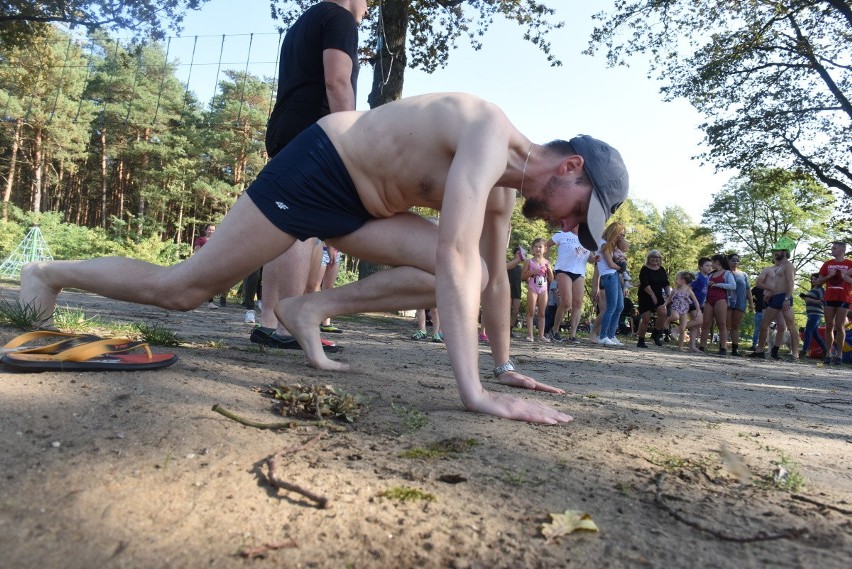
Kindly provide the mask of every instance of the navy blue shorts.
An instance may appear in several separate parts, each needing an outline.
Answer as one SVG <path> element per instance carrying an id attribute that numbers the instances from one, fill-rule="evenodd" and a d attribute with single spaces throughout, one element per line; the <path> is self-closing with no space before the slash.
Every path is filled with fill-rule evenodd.
<path id="1" fill-rule="evenodd" d="M 303 241 L 313 236 L 323 240 L 352 233 L 372 217 L 363 206 L 353 182 L 341 159 L 326 133 L 315 123 L 300 134 L 270 160 L 246 191 L 259 210 L 280 230 Z"/>
<path id="2" fill-rule="evenodd" d="M 766 303 L 766 307 L 778 310 L 782 310 L 784 301 L 789 299 L 788 298 L 785 293 L 777 293 L 779 294 L 772 295 Z M 792 299 L 790 303 L 792 307 Z"/>

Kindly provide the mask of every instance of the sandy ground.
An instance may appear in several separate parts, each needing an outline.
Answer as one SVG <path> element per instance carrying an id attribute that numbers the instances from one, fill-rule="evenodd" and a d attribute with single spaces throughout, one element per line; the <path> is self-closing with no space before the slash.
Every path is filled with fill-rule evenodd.
<path id="1" fill-rule="evenodd" d="M 59 301 L 108 320 L 156 322 L 177 332 L 184 342 L 179 348 L 156 348 L 178 353 L 181 361 L 166 370 L 117 373 L 0 373 L 0 567 L 287 567 L 348 568 L 391 567 L 509 568 L 528 567 L 784 567 L 849 568 L 852 557 L 852 368 L 679 354 L 669 346 L 649 349 L 529 344 L 514 340 L 511 353 L 522 369 L 569 392 L 565 397 L 524 391 L 523 396 L 551 403 L 577 419 L 558 427 L 537 426 L 465 412 L 460 405 L 443 345 L 408 340 L 414 320 L 390 315 L 363 315 L 339 320 L 346 333 L 332 337 L 346 348 L 337 358 L 353 363 L 357 370 L 344 374 L 310 370 L 299 352 L 253 348 L 240 306 L 175 314 L 70 292 Z M 217 403 L 254 421 L 280 421 L 261 389 L 272 382 L 332 385 L 365 398 L 364 414 L 343 433 L 311 428 L 272 431 L 243 426 L 210 410 Z M 280 476 L 329 499 L 326 510 L 295 493 L 270 486 L 265 460 L 278 451 L 300 447 L 323 432 L 323 438 L 281 459 Z M 540 530 L 553 512 L 586 511 L 601 531 L 577 532 L 547 543 Z M 405 458 L 400 454 L 451 439 L 473 440 L 473 445 L 439 459 Z M 432 495 L 435 500 L 399 501 L 379 494 L 404 485 Z M 486 346 L 481 347 L 481 371 L 488 389 L 511 391 L 487 378 L 493 364 Z M 804 486 L 786 490 L 771 480 L 783 461 L 790 482 L 801 476 Z M 19 332 L 0 327 L 0 342 Z"/>

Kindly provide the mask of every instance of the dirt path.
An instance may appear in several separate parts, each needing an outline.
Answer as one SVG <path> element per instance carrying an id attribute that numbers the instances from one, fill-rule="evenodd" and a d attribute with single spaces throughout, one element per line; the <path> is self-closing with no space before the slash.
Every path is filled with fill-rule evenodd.
<path id="1" fill-rule="evenodd" d="M 118 373 L 0 374 L 0 565 L 4 567 L 434 567 L 810 567 L 846 569 L 852 554 L 852 368 L 679 354 L 667 346 L 647 350 L 513 343 L 512 356 L 524 371 L 569 391 L 566 397 L 527 393 L 576 417 L 574 423 L 557 427 L 532 426 L 462 411 L 443 345 L 408 340 L 414 320 L 386 315 L 365 315 L 338 321 L 347 333 L 333 337 L 346 347 L 339 357 L 356 365 L 352 373 L 336 374 L 309 369 L 299 352 L 254 349 L 239 306 L 180 314 L 115 302 L 80 293 L 63 293 L 59 300 L 107 320 L 156 322 L 177 332 L 186 344 L 174 349 L 181 361 L 166 370 Z M 311 446 L 285 457 L 279 472 L 285 479 L 329 498 L 329 508 L 319 509 L 301 495 L 273 489 L 266 480 L 266 457 L 307 442 L 321 431 L 309 428 L 273 432 L 246 427 L 210 411 L 215 402 L 256 421 L 280 421 L 259 389 L 271 383 L 328 384 L 365 397 L 365 413 L 343 433 L 328 432 Z M 589 513 L 600 533 L 574 533 L 547 544 L 540 531 L 550 515 L 571 509 Z M 454 439 L 458 451 L 437 459 L 405 458 L 402 453 Z M 434 500 L 398 501 L 378 494 L 404 486 L 433 495 Z M 771 481 L 780 461 L 787 471 L 788 491 Z M 480 357 L 483 377 L 494 366 L 484 346 Z M 3 343 L 19 332 L 0 327 Z M 511 391 L 486 379 L 488 389 Z M 742 485 L 736 475 L 751 476 L 751 484 Z M 248 549 L 265 558 L 243 558 Z"/>

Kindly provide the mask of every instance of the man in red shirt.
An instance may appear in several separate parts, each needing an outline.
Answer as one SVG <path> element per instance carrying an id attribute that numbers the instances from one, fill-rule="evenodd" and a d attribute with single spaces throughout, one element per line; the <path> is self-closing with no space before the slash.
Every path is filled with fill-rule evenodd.
<path id="1" fill-rule="evenodd" d="M 845 242 L 833 241 L 831 249 L 833 258 L 825 262 L 819 271 L 819 278 L 815 280 L 815 286 L 826 285 L 825 300 L 825 337 L 828 350 L 825 356 L 824 364 L 841 364 L 845 339 L 845 322 L 850 305 L 852 290 L 852 285 L 842 277 L 852 268 L 852 260 L 845 259 L 846 247 Z M 834 346 L 836 340 L 836 353 Z"/>

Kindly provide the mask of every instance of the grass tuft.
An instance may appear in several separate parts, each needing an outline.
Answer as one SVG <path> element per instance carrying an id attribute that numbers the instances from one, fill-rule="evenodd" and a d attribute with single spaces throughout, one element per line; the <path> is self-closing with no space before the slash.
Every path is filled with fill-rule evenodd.
<path id="1" fill-rule="evenodd" d="M 379 497 L 382 497 L 392 499 L 403 502 L 414 501 L 425 501 L 432 502 L 436 500 L 435 496 L 433 494 L 425 492 L 419 489 L 406 486 L 396 486 L 398 487 L 393 487 L 379 494 Z"/>
<path id="2" fill-rule="evenodd" d="M 11 326 L 23 330 L 31 329 L 37 326 L 41 321 L 46 320 L 40 314 L 33 303 L 27 303 L 23 304 L 18 300 L 10 301 L 6 299 L 0 299 L 0 325 Z"/>
<path id="3" fill-rule="evenodd" d="M 179 346 L 182 341 L 175 332 L 157 323 L 152 324 L 144 323 L 138 323 L 136 327 L 144 340 L 150 344 L 154 345 L 172 347 Z"/>

